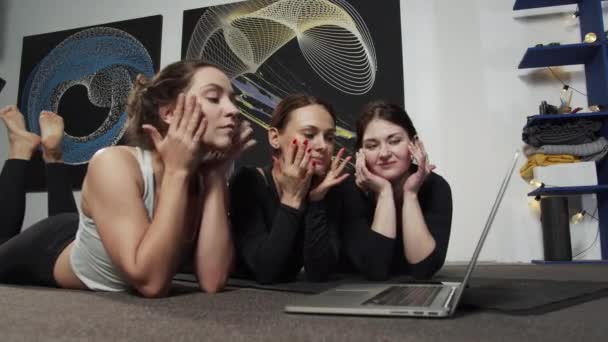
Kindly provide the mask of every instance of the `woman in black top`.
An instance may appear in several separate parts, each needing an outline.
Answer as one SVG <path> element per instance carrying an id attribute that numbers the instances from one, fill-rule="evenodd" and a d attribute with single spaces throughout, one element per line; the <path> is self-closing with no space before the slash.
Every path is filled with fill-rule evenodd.
<path id="1" fill-rule="evenodd" d="M 335 115 L 330 105 L 315 97 L 303 95 L 291 95 L 282 100 L 273 113 L 268 134 L 269 143 L 273 151 L 273 165 L 260 169 L 245 167 L 238 171 L 230 183 L 231 217 L 238 262 L 236 276 L 253 278 L 262 284 L 293 280 L 303 267 L 309 280 L 318 281 L 326 279 L 335 268 L 339 257 L 338 242 L 338 224 L 341 196 L 337 195 L 335 186 L 343 182 L 348 175 L 341 173 L 350 158 L 341 159 L 345 149 L 341 149 L 333 160 L 335 125 Z"/>
<path id="2" fill-rule="evenodd" d="M 416 278 L 430 278 L 444 263 L 449 240 L 452 214 L 452 202 L 450 186 L 442 177 L 432 172 L 435 166 L 430 164 L 427 154 L 407 113 L 399 106 L 378 102 L 367 106 L 357 122 L 356 161 L 356 180 L 345 184 L 342 230 L 343 249 L 350 266 L 370 279 L 381 280 L 395 274 L 409 274 Z"/>

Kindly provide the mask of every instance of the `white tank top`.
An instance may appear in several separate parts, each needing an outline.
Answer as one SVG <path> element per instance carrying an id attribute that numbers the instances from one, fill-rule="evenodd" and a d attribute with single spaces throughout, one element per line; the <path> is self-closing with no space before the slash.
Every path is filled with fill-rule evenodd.
<path id="1" fill-rule="evenodd" d="M 70 257 L 70 262 L 73 270 L 77 277 L 91 290 L 104 291 L 123 291 L 129 289 L 130 285 L 126 281 L 119 269 L 113 264 L 104 247 L 99 235 L 95 222 L 81 211 L 78 229 Z M 152 218 L 154 205 L 154 177 L 152 165 L 152 155 L 150 151 L 140 149 L 136 148 L 137 159 L 142 173 L 144 184 L 143 199 L 146 210 L 150 219 Z M 123 229 L 128 229 L 131 227 L 123 227 Z"/>

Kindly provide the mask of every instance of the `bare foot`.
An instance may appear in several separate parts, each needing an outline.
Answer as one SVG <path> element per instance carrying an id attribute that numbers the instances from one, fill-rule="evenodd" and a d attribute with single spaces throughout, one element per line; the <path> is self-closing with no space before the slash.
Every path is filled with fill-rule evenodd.
<path id="1" fill-rule="evenodd" d="M 34 151 L 40 143 L 41 139 L 39 136 L 26 130 L 25 125 L 25 121 L 23 115 L 16 106 L 8 106 L 0 109 L 0 117 L 7 127 L 9 142 L 9 159 L 17 159 L 30 160 Z"/>
<path id="2" fill-rule="evenodd" d="M 57 114 L 49 111 L 42 111 L 39 118 L 41 133 L 41 139 L 43 150 L 43 159 L 47 162 L 62 162 L 62 156 L 61 143 L 64 133 L 64 125 L 63 118 Z"/>

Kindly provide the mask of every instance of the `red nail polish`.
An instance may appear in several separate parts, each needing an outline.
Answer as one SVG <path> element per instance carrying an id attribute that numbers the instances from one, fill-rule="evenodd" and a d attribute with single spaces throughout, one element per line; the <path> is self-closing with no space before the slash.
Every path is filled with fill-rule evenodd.
<path id="1" fill-rule="evenodd" d="M 292 142 L 292 144 L 297 144 L 297 139 L 294 139 Z"/>
<path id="2" fill-rule="evenodd" d="M 307 151 L 307 153 L 310 153 L 312 150 L 310 147 Z"/>
<path id="3" fill-rule="evenodd" d="M 304 140 L 303 144 L 306 145 L 308 144 L 308 140 Z"/>

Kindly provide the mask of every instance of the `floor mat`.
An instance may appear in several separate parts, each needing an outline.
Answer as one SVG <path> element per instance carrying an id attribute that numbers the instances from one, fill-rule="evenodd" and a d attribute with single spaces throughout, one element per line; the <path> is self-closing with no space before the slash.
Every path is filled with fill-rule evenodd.
<path id="1" fill-rule="evenodd" d="M 608 296 L 608 283 L 604 282 L 561 281 L 529 279 L 505 279 L 473 278 L 463 296 L 460 305 L 469 309 L 478 309 L 491 310 L 513 315 L 535 315 L 542 314 L 589 301 L 601 297 Z M 231 278 L 227 285 L 233 287 L 250 288 L 308 294 L 316 294 L 346 283 L 360 283 L 369 282 L 359 277 L 342 275 L 325 282 L 310 282 L 302 280 L 297 280 L 292 282 L 267 285 L 260 284 L 251 280 Z M 409 277 L 396 277 L 386 283 L 410 283 L 415 282 Z M 196 281 L 193 275 L 187 274 L 178 274 L 175 279 L 183 281 Z M 460 281 L 461 279 L 439 277 L 433 281 Z"/>

